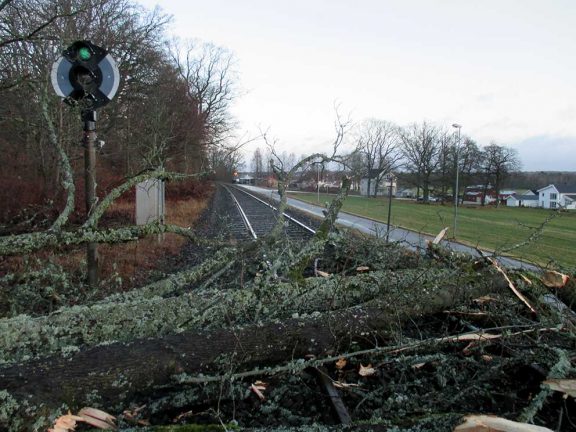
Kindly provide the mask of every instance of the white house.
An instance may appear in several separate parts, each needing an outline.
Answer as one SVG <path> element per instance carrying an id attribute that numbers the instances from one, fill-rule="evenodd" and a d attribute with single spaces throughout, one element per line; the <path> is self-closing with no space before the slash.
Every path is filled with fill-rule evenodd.
<path id="1" fill-rule="evenodd" d="M 526 195 L 511 195 L 506 198 L 506 205 L 513 207 L 538 207 L 539 203 L 539 197 L 534 194 L 528 194 Z"/>
<path id="2" fill-rule="evenodd" d="M 392 187 L 392 195 L 396 195 L 397 182 L 394 176 L 391 181 L 386 177 L 384 177 L 378 186 L 378 189 L 376 195 L 379 196 L 386 196 L 390 193 L 389 188 Z M 370 179 L 370 190 L 368 190 L 368 177 L 363 177 L 360 181 L 360 195 L 365 196 L 374 196 L 374 192 L 376 187 L 376 173 L 372 173 L 373 176 Z"/>
<path id="3" fill-rule="evenodd" d="M 539 206 L 545 208 L 553 208 L 576 209 L 576 185 L 554 185 L 552 184 L 538 190 L 538 194 Z"/>

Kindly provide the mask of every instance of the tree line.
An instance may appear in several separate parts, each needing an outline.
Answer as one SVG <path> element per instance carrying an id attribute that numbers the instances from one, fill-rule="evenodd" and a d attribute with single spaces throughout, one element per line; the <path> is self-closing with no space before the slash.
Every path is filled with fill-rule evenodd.
<path id="1" fill-rule="evenodd" d="M 4 0 L 0 5 L 0 123 L 0 180 L 4 186 L 0 199 L 5 203 L 16 193 L 25 203 L 58 202 L 62 197 L 61 183 L 64 170 L 58 152 L 60 147 L 69 157 L 75 176 L 81 177 L 82 127 L 78 108 L 64 105 L 53 92 L 50 82 L 51 66 L 65 48 L 76 40 L 88 40 L 107 49 L 118 64 L 122 80 L 115 101 L 99 111 L 97 131 L 102 145 L 98 155 L 100 185 L 148 170 L 160 167 L 185 173 L 230 170 L 236 164 L 235 125 L 229 109 L 237 91 L 233 55 L 225 49 L 206 42 L 169 40 L 165 33 L 172 19 L 158 10 L 148 10 L 130 0 Z M 6 218 L 14 206 L 3 206 L 2 218 Z"/>
<path id="2" fill-rule="evenodd" d="M 460 198 L 467 185 L 481 185 L 486 191 L 489 187 L 498 193 L 513 174 L 520 170 L 521 165 L 517 151 L 509 147 L 499 145 L 494 142 L 487 146 L 481 147 L 469 136 L 460 136 L 453 131 L 427 122 L 414 123 L 404 128 L 385 120 L 369 119 L 356 125 L 349 134 L 348 144 L 354 149 L 341 157 L 341 170 L 352 179 L 352 188 L 358 190 L 362 178 L 367 182 L 367 189 L 374 197 L 389 175 L 393 175 L 402 178 L 404 184 L 414 187 L 417 195 L 428 201 L 432 193 L 443 199 L 453 199 L 455 188 L 456 171 L 458 171 L 459 183 L 458 188 Z M 268 172 L 265 155 L 271 154 L 269 149 L 266 154 L 259 148 L 254 151 L 252 158 L 252 168 L 257 177 Z M 317 167 L 309 166 L 301 173 L 300 178 L 315 178 Z M 296 157 L 292 154 L 283 156 L 285 160 L 290 161 Z"/>
<path id="3" fill-rule="evenodd" d="M 487 146 L 481 147 L 469 136 L 461 136 L 453 131 L 427 122 L 415 123 L 405 127 L 400 127 L 390 122 L 379 120 L 366 120 L 358 126 L 355 136 L 355 150 L 350 155 L 350 175 L 356 178 L 367 178 L 368 188 L 375 197 L 379 187 L 387 176 L 400 173 L 409 174 L 403 176 L 417 191 L 417 196 L 422 196 L 424 201 L 428 201 L 432 191 L 442 198 L 453 197 L 456 189 L 456 171 L 459 177 L 458 196 L 468 185 L 481 184 L 486 190 L 490 185 L 498 194 L 512 172 L 519 171 L 521 164 L 516 150 L 493 142 Z"/>

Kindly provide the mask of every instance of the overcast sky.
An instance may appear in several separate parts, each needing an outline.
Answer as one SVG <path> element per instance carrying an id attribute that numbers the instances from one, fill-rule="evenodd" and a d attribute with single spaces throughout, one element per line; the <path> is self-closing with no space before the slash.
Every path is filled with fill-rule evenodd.
<path id="1" fill-rule="evenodd" d="M 199 38 L 227 48 L 235 55 L 242 95 L 232 108 L 243 129 L 255 131 L 262 127 L 278 140 L 280 149 L 298 154 L 326 149 L 333 136 L 334 102 L 339 102 L 342 111 L 357 122 L 365 118 L 379 118 L 403 125 L 424 120 L 449 128 L 454 121 L 462 125 L 462 132 L 485 146 L 492 141 L 518 149 L 525 170 L 576 170 L 576 24 L 576 0 L 347 0 L 216 0 L 210 1 L 166 0 L 160 3 L 163 11 L 174 16 L 171 32 L 182 38 Z M 150 9 L 161 2 L 154 0 L 139 0 Z"/>

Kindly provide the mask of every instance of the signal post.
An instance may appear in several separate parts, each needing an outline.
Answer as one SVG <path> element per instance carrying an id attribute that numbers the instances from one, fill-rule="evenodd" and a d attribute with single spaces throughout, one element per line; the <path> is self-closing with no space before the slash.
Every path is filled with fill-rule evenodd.
<path id="1" fill-rule="evenodd" d="M 81 119 L 83 123 L 83 138 L 82 143 L 85 150 L 85 189 L 87 218 L 91 215 L 97 200 L 96 189 L 96 128 L 97 114 L 96 110 L 110 102 L 118 90 L 120 79 L 119 73 L 116 63 L 106 50 L 86 40 L 75 42 L 65 50 L 53 65 L 51 76 L 52 84 L 57 95 L 63 98 L 64 102 L 72 106 L 79 106 L 81 110 Z M 87 243 L 87 282 L 92 289 L 98 285 L 98 256 L 96 243 Z"/>

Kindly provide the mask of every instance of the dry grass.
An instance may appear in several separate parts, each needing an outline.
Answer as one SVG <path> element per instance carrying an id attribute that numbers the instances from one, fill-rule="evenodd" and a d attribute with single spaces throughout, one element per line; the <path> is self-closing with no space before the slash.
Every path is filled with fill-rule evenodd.
<path id="1" fill-rule="evenodd" d="M 158 269 L 158 265 L 165 259 L 171 256 L 177 256 L 187 240 L 180 236 L 168 233 L 162 236 L 154 236 L 129 243 L 117 245 L 103 245 L 99 246 L 100 262 L 100 275 L 102 280 L 122 278 L 122 289 L 127 289 L 144 283 L 151 271 Z M 166 222 L 185 227 L 193 226 L 195 222 L 206 207 L 208 199 L 188 200 L 169 200 L 166 204 Z M 120 213 L 130 213 L 134 219 L 134 203 L 126 202 L 120 202 L 115 204 L 111 210 Z"/>
<path id="2" fill-rule="evenodd" d="M 101 284 L 98 297 L 102 297 L 119 290 L 127 290 L 145 283 L 149 280 L 153 271 L 160 271 L 162 266 L 166 264 L 169 258 L 178 256 L 187 240 L 175 234 L 166 234 L 162 236 L 155 236 L 124 244 L 99 246 L 99 273 Z M 55 254 L 51 251 L 39 251 L 26 258 L 20 257 L 5 257 L 0 260 L 0 275 L 11 273 L 21 273 L 42 268 L 45 262 L 50 261 L 60 266 L 67 274 L 71 275 L 72 280 L 76 279 L 73 275 L 80 277 L 85 258 L 85 251 L 83 247 L 68 250 L 64 253 Z M 209 200 L 209 196 L 193 199 L 169 199 L 166 203 L 166 222 L 185 227 L 193 226 L 205 208 Z M 103 219 L 103 225 L 108 227 L 134 224 L 134 203 L 126 200 L 121 200 L 114 203 Z"/>

